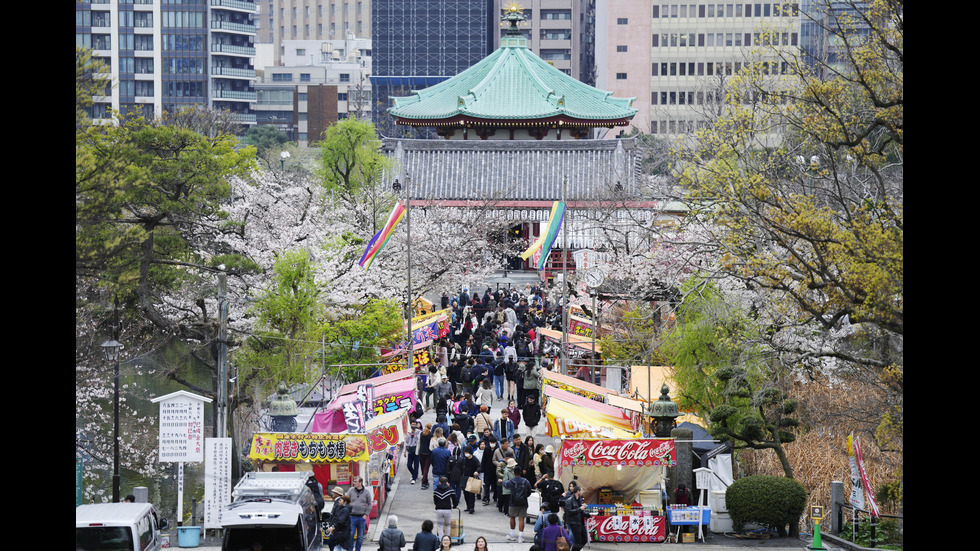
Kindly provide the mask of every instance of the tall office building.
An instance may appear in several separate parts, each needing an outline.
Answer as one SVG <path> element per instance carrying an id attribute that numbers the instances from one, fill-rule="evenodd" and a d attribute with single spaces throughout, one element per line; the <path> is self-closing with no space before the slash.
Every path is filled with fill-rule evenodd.
<path id="1" fill-rule="evenodd" d="M 372 0 L 270 0 L 272 34 L 270 39 L 274 45 L 274 65 L 283 65 L 284 45 L 285 41 L 334 40 L 342 40 L 348 37 L 361 38 L 371 38 Z"/>
<path id="2" fill-rule="evenodd" d="M 443 81 L 459 73 L 480 61 L 494 49 L 491 28 L 495 34 L 499 19 L 493 9 L 493 0 L 372 0 L 372 44 L 374 72 L 371 77 L 375 105 L 373 109 L 374 122 L 383 135 L 393 135 L 397 131 L 387 110 L 392 104 L 389 98 L 393 96 L 408 96 L 411 92 Z"/>
<path id="3" fill-rule="evenodd" d="M 494 0 L 495 13 L 498 18 L 513 5 L 523 11 L 525 18 L 521 31 L 528 44 L 528 49 L 566 74 L 586 84 L 595 85 L 595 10 L 596 0 Z M 507 31 L 505 26 L 499 26 L 499 30 L 494 33 L 495 47 L 499 46 L 501 38 Z"/>
<path id="4" fill-rule="evenodd" d="M 104 118 L 110 107 L 125 114 L 137 114 L 151 118 L 189 106 L 198 105 L 235 113 L 241 123 L 254 123 L 250 108 L 256 99 L 253 84 L 255 73 L 253 66 L 256 4 L 250 0 L 85 0 L 76 3 L 76 44 L 93 50 L 93 55 L 107 66 L 113 86 L 108 96 L 97 98 L 91 114 L 94 119 Z"/>
<path id="5" fill-rule="evenodd" d="M 639 110 L 632 123 L 641 131 L 666 136 L 690 134 L 713 119 L 723 98 L 725 83 L 747 63 L 761 61 L 772 75 L 784 74 L 789 66 L 775 53 L 781 50 L 796 56 L 800 47 L 800 9 L 798 3 L 785 2 L 741 3 L 713 1 L 660 2 L 647 0 L 597 0 L 597 86 L 616 95 L 638 97 L 633 106 Z"/>

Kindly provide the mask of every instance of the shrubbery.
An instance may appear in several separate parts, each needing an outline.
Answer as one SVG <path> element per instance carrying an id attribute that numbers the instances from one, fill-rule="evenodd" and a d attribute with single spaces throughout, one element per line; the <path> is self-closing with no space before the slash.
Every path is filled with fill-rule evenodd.
<path id="1" fill-rule="evenodd" d="M 785 477 L 760 475 L 741 478 L 728 487 L 726 494 L 727 505 L 735 530 L 742 530 L 747 522 L 761 524 L 775 529 L 780 537 L 784 537 L 788 534 L 785 526 L 789 525 L 789 535 L 798 535 L 798 523 L 806 505 L 807 497 L 805 489 L 798 481 Z"/>

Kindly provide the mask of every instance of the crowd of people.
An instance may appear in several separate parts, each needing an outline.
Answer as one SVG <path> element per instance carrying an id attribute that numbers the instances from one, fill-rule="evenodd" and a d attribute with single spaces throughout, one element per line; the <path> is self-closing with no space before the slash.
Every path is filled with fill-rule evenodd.
<path id="1" fill-rule="evenodd" d="M 559 495 L 556 501 L 542 501 L 534 531 L 534 540 L 528 551 L 579 551 L 589 540 L 584 526 L 585 510 L 582 487 L 573 481 L 569 485 L 568 491 Z M 437 506 L 437 521 L 426 519 L 412 541 L 411 551 L 449 551 L 453 545 L 453 538 L 449 532 L 449 522 L 439 515 L 438 511 L 451 509 L 456 502 L 447 480 L 443 478 L 434 496 Z M 332 521 L 327 530 L 329 535 L 327 542 L 331 551 L 340 548 L 348 551 L 355 548 L 354 542 L 350 541 L 351 534 L 335 537 L 343 532 L 343 526 L 350 518 L 349 508 L 350 498 L 342 493 L 337 496 L 331 517 Z M 530 492 L 530 483 L 518 473 L 508 479 L 512 499 L 510 507 L 524 512 L 517 517 L 511 515 L 511 532 L 507 540 L 524 543 L 522 536 L 524 517 L 527 506 L 526 497 Z M 404 532 L 398 528 L 398 516 L 388 515 L 388 527 L 378 536 L 378 551 L 400 551 L 408 545 Z M 490 551 L 485 536 L 477 536 L 473 551 Z M 514 521 L 519 521 L 521 527 L 515 536 Z M 507 467 L 513 470 L 514 466 L 509 459 Z M 559 517 L 558 510 L 564 511 L 564 519 Z"/>
<path id="2" fill-rule="evenodd" d="M 465 512 L 475 515 L 477 499 L 488 508 L 491 504 L 508 519 L 507 540 L 523 544 L 529 497 L 536 489 L 541 497 L 541 511 L 537 514 L 531 551 L 579 551 L 587 541 L 581 488 L 573 481 L 567 490 L 555 476 L 554 446 L 535 443 L 536 428 L 542 420 L 541 399 L 542 372 L 553 367 L 547 351 L 542 349 L 539 328 L 548 327 L 560 328 L 557 310 L 541 289 L 530 285 L 521 290 L 491 291 L 470 294 L 467 288 L 453 298 L 444 292 L 440 307 L 451 311 L 450 334 L 437 343 L 436 361 L 422 369 L 418 382 L 424 412 L 435 411 L 435 423 L 415 419 L 405 441 L 407 469 L 411 477 L 410 484 L 432 492 L 433 520 L 425 520 L 411 544 L 413 551 L 446 551 L 451 545 L 451 511 L 462 507 Z M 400 551 L 406 544 L 405 536 L 397 527 L 397 517 L 389 514 L 388 525 L 379 538 L 380 551 Z M 483 535 L 476 539 L 475 551 L 489 551 Z M 360 551 L 360 546 L 338 541 L 337 546 L 354 551 Z"/>

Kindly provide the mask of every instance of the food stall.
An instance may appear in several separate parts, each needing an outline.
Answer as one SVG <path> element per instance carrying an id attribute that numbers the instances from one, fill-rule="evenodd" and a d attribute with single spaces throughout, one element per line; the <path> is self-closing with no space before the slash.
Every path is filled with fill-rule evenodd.
<path id="1" fill-rule="evenodd" d="M 374 502 L 369 518 L 376 518 L 387 497 L 387 482 L 395 475 L 396 461 L 391 460 L 399 456 L 409 426 L 408 409 L 399 410 L 374 417 L 366 422 L 364 435 L 345 432 L 279 433 L 257 433 L 253 435 L 248 457 L 256 462 L 260 471 L 311 471 L 323 487 L 326 499 L 330 501 L 333 488 L 340 486 L 346 493 L 354 476 L 361 476 L 374 492 Z"/>
<path id="2" fill-rule="evenodd" d="M 552 386 L 544 386 L 543 391 L 545 398 L 544 414 L 546 422 L 546 435 L 554 437 L 581 437 L 585 436 L 598 437 L 602 436 L 624 438 L 635 438 L 642 435 L 636 430 L 635 423 L 622 409 Z"/>
<path id="3" fill-rule="evenodd" d="M 585 498 L 590 514 L 585 523 L 591 541 L 612 542 L 662 542 L 666 540 L 667 528 L 659 487 L 662 483 L 665 468 L 676 465 L 676 456 L 673 439 L 617 438 L 564 438 L 556 462 L 557 476 L 565 486 L 573 480 L 578 480 L 585 490 Z"/>
<path id="4" fill-rule="evenodd" d="M 313 432 L 341 432 L 349 429 L 347 416 L 349 408 L 358 406 L 364 403 L 363 398 L 360 394 L 361 390 L 369 386 L 373 395 L 371 412 L 367 412 L 366 417 L 377 416 L 405 409 L 409 414 L 416 410 L 417 402 L 417 388 L 412 370 L 403 369 L 399 371 L 386 374 L 343 386 L 338 390 L 336 398 L 322 411 L 313 416 Z"/>

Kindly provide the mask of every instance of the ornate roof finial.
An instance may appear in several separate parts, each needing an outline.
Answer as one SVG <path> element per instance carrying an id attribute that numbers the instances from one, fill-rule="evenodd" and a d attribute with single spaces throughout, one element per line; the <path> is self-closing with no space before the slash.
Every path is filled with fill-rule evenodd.
<path id="1" fill-rule="evenodd" d="M 506 33 L 507 36 L 521 36 L 521 32 L 518 27 L 526 18 L 522 10 L 517 6 L 516 2 L 512 2 L 510 6 L 501 18 L 501 21 L 506 21 L 510 25 Z"/>

